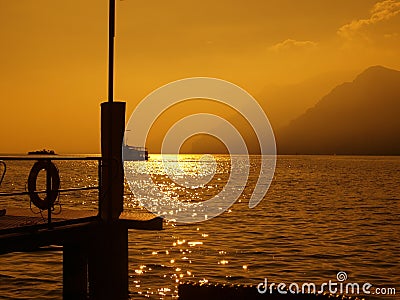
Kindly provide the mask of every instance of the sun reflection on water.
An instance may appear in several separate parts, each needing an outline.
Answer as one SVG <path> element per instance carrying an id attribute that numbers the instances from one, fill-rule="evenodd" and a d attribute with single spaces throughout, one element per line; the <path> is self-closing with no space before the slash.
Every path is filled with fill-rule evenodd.
<path id="1" fill-rule="evenodd" d="M 398 262 L 395 258 L 400 256 L 398 242 L 400 179 L 400 159 L 396 157 L 314 157 L 304 156 L 282 157 L 278 161 L 276 176 L 266 198 L 254 210 L 247 207 L 257 176 L 257 163 L 261 158 L 256 156 L 251 158 L 251 174 L 244 191 L 234 206 L 220 216 L 209 221 L 190 225 L 183 225 L 169 221 L 164 222 L 164 230 L 159 232 L 137 231 L 131 230 L 129 236 L 129 287 L 132 298 L 175 299 L 179 283 L 189 281 L 234 284 L 257 284 L 264 278 L 277 282 L 323 282 L 334 278 L 338 269 L 351 272 L 352 280 L 360 282 L 370 282 L 375 285 L 390 286 L 399 281 Z M 19 287 L 21 282 L 34 288 L 27 287 L 26 294 L 39 294 L 38 299 L 54 299 L 62 295 L 62 252 L 41 252 L 31 254 L 19 253 L 2 256 L 1 271 L 1 284 L 5 298 L 21 298 Z M 216 176 L 208 183 L 190 193 L 188 189 L 170 181 L 159 167 L 160 160 L 153 156 L 148 163 L 155 171 L 155 177 L 167 192 L 176 196 L 177 201 L 203 201 L 220 190 L 226 181 L 229 159 L 224 156 L 217 156 Z M 96 163 L 58 164 L 64 187 L 96 185 Z M 30 165 L 19 162 L 10 165 L 8 175 L 2 185 L 2 193 L 23 190 L 27 180 L 19 174 L 29 174 Z M 85 191 L 80 193 L 62 194 L 60 198 L 64 207 L 96 208 L 97 196 L 96 191 Z M 143 210 L 126 185 L 125 206 L 126 211 Z M 27 199 L 7 199 L 7 203 L 20 207 L 29 204 Z"/>

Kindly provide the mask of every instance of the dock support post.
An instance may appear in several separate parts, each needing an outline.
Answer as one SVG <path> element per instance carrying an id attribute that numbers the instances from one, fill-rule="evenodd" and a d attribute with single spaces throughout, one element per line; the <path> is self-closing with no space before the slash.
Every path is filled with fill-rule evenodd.
<path id="1" fill-rule="evenodd" d="M 63 299 L 66 300 L 81 300 L 87 299 L 88 285 L 88 275 L 87 262 L 88 258 L 87 253 L 87 247 L 82 243 L 75 243 L 71 244 L 65 244 L 63 247 Z"/>
<path id="2" fill-rule="evenodd" d="M 128 271 L 128 230 L 122 223 L 116 223 L 112 224 L 102 224 L 93 237 L 90 248 L 89 265 L 89 291 L 90 299 L 101 300 L 115 299 L 118 300 L 126 300 L 129 296 Z"/>
<path id="3" fill-rule="evenodd" d="M 110 222 L 118 220 L 123 208 L 124 174 L 122 159 L 122 147 L 125 124 L 125 102 L 105 102 L 101 104 L 101 148 L 103 161 L 101 174 L 102 182 L 100 183 L 102 195 L 99 200 L 99 207 L 101 219 L 106 222 Z"/>
<path id="4" fill-rule="evenodd" d="M 89 293 L 90 299 L 101 300 L 111 299 L 124 300 L 128 299 L 129 292 L 128 277 L 128 230 L 126 226 L 118 220 L 123 209 L 124 175 L 122 156 L 122 147 L 125 124 L 125 102 L 105 102 L 101 104 L 101 140 L 102 162 L 101 176 L 102 180 L 100 184 L 101 194 L 99 201 L 99 215 L 102 222 L 94 231 L 90 240 L 88 265 L 89 271 Z"/>

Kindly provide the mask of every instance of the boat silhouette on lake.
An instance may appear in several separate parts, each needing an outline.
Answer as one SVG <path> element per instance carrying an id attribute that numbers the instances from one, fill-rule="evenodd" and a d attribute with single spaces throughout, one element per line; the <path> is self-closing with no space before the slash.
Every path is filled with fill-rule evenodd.
<path id="1" fill-rule="evenodd" d="M 126 161 L 141 161 L 148 160 L 148 152 L 147 148 L 144 147 L 130 146 L 126 144 L 124 144 L 123 147 L 123 160 Z"/>
<path id="2" fill-rule="evenodd" d="M 28 155 L 57 155 L 54 150 L 50 150 L 42 149 L 44 150 L 40 150 L 32 151 L 28 152 Z"/>

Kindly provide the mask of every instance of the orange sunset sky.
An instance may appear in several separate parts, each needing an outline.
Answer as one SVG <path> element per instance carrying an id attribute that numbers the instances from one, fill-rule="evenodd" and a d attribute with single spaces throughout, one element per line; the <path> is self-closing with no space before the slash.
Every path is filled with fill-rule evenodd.
<path id="1" fill-rule="evenodd" d="M 321 76 L 330 76 L 333 86 L 347 80 L 371 65 L 381 65 L 400 70 L 400 0 L 331 0 L 327 1 L 309 0 L 257 0 L 238 1 L 234 0 L 172 1 L 145 1 L 125 0 L 117 2 L 115 99 L 127 101 L 127 120 L 138 102 L 157 87 L 181 78 L 197 76 L 216 77 L 230 81 L 244 88 L 257 99 L 269 88 L 278 86 L 283 88 Z M 0 153 L 24 153 L 30 150 L 49 148 L 61 153 L 99 153 L 100 102 L 107 100 L 107 70 L 108 0 L 24 0 L 12 1 L 0 0 L 0 89 L 1 93 L 0 138 Z M 182 117 L 186 112 L 207 110 L 224 115 L 224 109 L 195 103 L 190 107 L 179 107 L 169 113 L 169 123 L 175 117 Z M 271 99 L 263 99 L 267 105 Z M 321 96 L 327 91 L 320 89 Z"/>

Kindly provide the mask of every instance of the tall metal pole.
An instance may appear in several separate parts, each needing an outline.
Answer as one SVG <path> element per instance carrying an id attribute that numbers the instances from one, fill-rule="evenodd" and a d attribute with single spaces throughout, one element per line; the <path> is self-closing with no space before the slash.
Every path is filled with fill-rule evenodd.
<path id="1" fill-rule="evenodd" d="M 110 0 L 109 5 L 109 64 L 108 85 L 108 102 L 113 102 L 114 98 L 114 50 L 115 28 L 115 0 Z"/>
<path id="2" fill-rule="evenodd" d="M 108 101 L 101 104 L 101 130 L 102 176 L 101 174 L 102 181 L 101 185 L 102 193 L 102 197 L 100 198 L 99 211 L 102 220 L 107 221 L 114 221 L 118 220 L 123 208 L 124 174 L 122 160 L 122 150 L 125 122 L 125 111 L 126 103 L 121 101 L 114 101 L 114 47 L 116 0 L 109 0 L 109 56 Z"/>
<path id="3" fill-rule="evenodd" d="M 124 178 L 124 172 L 122 158 L 122 147 L 125 123 L 125 111 L 126 103 L 121 101 L 114 101 L 114 48 L 115 26 L 115 0 L 109 0 L 109 63 L 108 86 L 108 101 L 101 103 L 101 149 L 102 157 L 99 208 L 99 216 L 102 221 L 93 232 L 88 243 L 88 263 L 89 293 L 89 299 L 104 300 L 115 299 L 124 300 L 129 299 L 128 264 L 128 230 L 125 224 L 118 219 L 123 210 Z M 84 274 L 85 270 L 79 273 Z"/>

